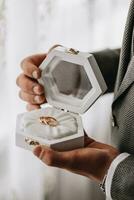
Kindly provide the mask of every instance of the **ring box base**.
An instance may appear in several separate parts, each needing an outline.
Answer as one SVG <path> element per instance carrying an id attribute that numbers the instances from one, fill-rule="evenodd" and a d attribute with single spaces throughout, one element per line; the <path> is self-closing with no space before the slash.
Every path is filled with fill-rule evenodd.
<path id="1" fill-rule="evenodd" d="M 30 140 L 38 142 L 41 145 L 43 145 L 51 148 L 55 150 L 61 151 L 74 150 L 72 149 L 82 148 L 84 145 L 84 132 L 82 126 L 82 121 L 80 116 L 76 116 L 75 114 L 71 114 L 74 115 L 77 119 L 77 121 L 79 125 L 78 130 L 79 128 L 78 133 L 74 134 L 75 135 L 65 137 L 61 139 L 55 139 L 50 141 L 48 140 L 37 137 L 32 136 L 27 134 L 24 134 L 23 130 L 20 129 L 21 120 L 23 116 L 25 113 L 21 114 L 20 113 L 17 117 L 17 121 L 16 124 L 17 124 L 16 129 L 16 145 L 19 147 L 23 148 L 27 150 L 31 150 L 32 151 L 35 146 L 34 145 L 30 145 L 24 140 L 27 138 L 31 139 Z"/>

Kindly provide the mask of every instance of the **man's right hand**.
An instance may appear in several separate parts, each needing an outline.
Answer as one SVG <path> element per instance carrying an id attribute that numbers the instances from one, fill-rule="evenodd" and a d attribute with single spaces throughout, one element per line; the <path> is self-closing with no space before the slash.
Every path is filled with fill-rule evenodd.
<path id="1" fill-rule="evenodd" d="M 21 89 L 19 93 L 20 98 L 28 103 L 27 108 L 27 110 L 30 110 L 39 109 L 41 104 L 45 103 L 46 101 L 44 90 L 43 86 L 39 84 L 37 79 L 39 79 L 41 75 L 41 71 L 39 68 L 39 67 L 42 62 L 46 57 L 46 54 L 38 54 L 40 55 L 35 55 L 25 58 L 21 63 L 21 67 L 23 71 L 18 77 L 16 81 L 17 84 L 20 88 Z"/>

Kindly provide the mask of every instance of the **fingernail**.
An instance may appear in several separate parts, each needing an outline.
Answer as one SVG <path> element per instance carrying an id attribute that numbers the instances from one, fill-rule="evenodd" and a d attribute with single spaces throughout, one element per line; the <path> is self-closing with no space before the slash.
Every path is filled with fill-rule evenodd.
<path id="1" fill-rule="evenodd" d="M 39 77 L 39 75 L 37 71 L 34 71 L 32 74 L 33 78 L 38 79 Z"/>
<path id="2" fill-rule="evenodd" d="M 39 158 L 41 154 L 42 151 L 42 147 L 40 146 L 38 146 L 33 150 L 33 154 Z"/>
<path id="3" fill-rule="evenodd" d="M 41 102 L 40 97 L 41 96 L 35 96 L 34 100 L 36 101 L 34 102 L 40 103 Z"/>

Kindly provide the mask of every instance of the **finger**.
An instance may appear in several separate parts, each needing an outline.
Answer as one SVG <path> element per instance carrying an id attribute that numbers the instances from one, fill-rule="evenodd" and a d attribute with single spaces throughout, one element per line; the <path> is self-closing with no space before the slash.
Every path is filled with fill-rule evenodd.
<path id="1" fill-rule="evenodd" d="M 55 151 L 47 147 L 41 146 L 37 146 L 34 150 L 33 152 L 35 156 L 36 156 L 42 161 L 49 166 L 51 166 L 65 169 L 71 171 L 77 172 L 78 173 L 83 166 L 87 159 L 87 151 L 89 151 L 88 148 L 78 149 L 70 151 L 61 152 L 57 151 Z M 89 155 L 88 159 L 90 157 Z"/>
<path id="2" fill-rule="evenodd" d="M 34 150 L 33 152 L 35 156 L 36 156 L 42 161 L 49 166 L 52 166 L 62 168 L 69 170 L 72 170 L 73 166 L 75 162 L 75 158 L 74 160 L 75 154 L 75 149 L 74 151 L 62 152 L 55 151 L 50 148 L 43 146 L 37 146 Z"/>
<path id="3" fill-rule="evenodd" d="M 42 95 L 38 96 L 40 95 L 34 95 L 21 91 L 19 93 L 20 98 L 25 101 L 31 104 L 42 104 L 46 102 L 46 100 L 44 96 Z"/>
<path id="4" fill-rule="evenodd" d="M 28 93 L 31 94 L 36 94 L 40 95 L 44 93 L 44 87 L 41 85 L 36 81 L 30 78 L 29 78 L 23 74 L 22 74 L 17 78 L 16 83 L 23 91 Z"/>
<path id="5" fill-rule="evenodd" d="M 25 58 L 21 63 L 21 67 L 24 72 L 24 74 L 28 76 L 29 77 L 37 79 L 40 78 L 41 74 L 41 70 L 38 68 L 39 66 L 46 57 L 46 54 L 38 54 L 40 55 L 35 55 Z"/>
<path id="6" fill-rule="evenodd" d="M 27 104 L 26 108 L 28 111 L 37 110 L 35 109 L 40 109 L 40 105 L 34 104 Z"/>

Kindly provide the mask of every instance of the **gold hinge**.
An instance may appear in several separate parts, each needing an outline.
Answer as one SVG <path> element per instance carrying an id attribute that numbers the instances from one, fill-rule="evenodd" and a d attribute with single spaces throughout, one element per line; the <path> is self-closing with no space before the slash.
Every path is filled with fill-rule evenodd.
<path id="1" fill-rule="evenodd" d="M 69 53 L 77 55 L 79 52 L 79 51 L 72 48 L 71 48 L 67 50 L 67 53 Z"/>

